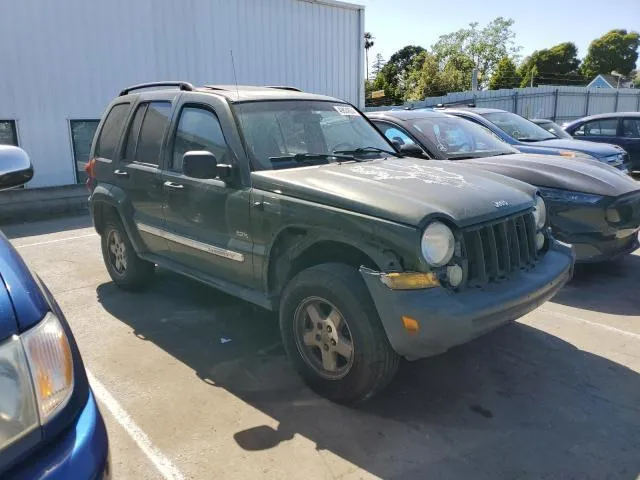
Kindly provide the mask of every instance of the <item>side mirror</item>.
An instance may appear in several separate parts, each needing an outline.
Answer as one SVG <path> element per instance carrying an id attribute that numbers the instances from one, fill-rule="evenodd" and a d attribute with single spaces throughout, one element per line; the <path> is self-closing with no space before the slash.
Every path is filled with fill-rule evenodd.
<path id="1" fill-rule="evenodd" d="M 34 172 L 30 159 L 26 152 L 22 149 L 18 147 L 6 145 L 0 145 L 0 190 L 8 189 L 20 186 L 25 184 L 32 179 Z"/>
<path id="2" fill-rule="evenodd" d="M 418 145 L 414 144 L 405 144 L 400 147 L 400 153 L 401 153 L 408 156 L 422 156 L 424 155 L 424 151 Z"/>
<path id="3" fill-rule="evenodd" d="M 183 156 L 183 163 L 182 168 L 184 175 L 194 178 L 201 179 L 213 179 L 215 178 L 226 179 L 230 177 L 232 172 L 232 166 L 224 164 L 218 164 L 215 156 L 211 153 L 207 151 L 188 151 Z"/>

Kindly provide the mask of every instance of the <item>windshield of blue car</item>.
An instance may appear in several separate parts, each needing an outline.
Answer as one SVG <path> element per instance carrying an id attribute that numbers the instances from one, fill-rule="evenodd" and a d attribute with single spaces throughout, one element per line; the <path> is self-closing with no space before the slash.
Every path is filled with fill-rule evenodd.
<path id="1" fill-rule="evenodd" d="M 348 104 L 326 101 L 290 100 L 285 101 L 266 101 L 239 103 L 233 106 L 254 170 L 279 169 L 338 162 L 367 160 L 395 155 L 394 148 L 355 108 Z"/>
<path id="2" fill-rule="evenodd" d="M 526 119 L 516 114 L 508 112 L 490 112 L 481 115 L 491 122 L 507 134 L 517 140 L 525 142 L 534 142 L 558 138 L 545 130 L 545 129 Z"/>
<path id="3" fill-rule="evenodd" d="M 421 133 L 422 141 L 428 149 L 448 159 L 476 158 L 499 155 L 517 153 L 514 149 L 483 127 L 469 121 L 455 117 L 435 116 L 413 120 L 411 124 L 414 129 Z"/>

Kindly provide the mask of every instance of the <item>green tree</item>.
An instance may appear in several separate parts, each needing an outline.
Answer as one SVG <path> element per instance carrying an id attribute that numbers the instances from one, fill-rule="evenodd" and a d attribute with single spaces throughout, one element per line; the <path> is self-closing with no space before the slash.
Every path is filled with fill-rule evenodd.
<path id="1" fill-rule="evenodd" d="M 385 66 L 386 62 L 383 57 L 380 53 L 378 53 L 375 58 L 374 62 L 372 66 L 372 74 L 374 78 L 379 74 L 384 66 Z"/>
<path id="2" fill-rule="evenodd" d="M 507 89 L 519 87 L 521 79 L 519 75 L 514 61 L 509 57 L 503 57 L 498 64 L 489 81 L 489 89 L 493 90 L 500 89 Z"/>
<path id="3" fill-rule="evenodd" d="M 366 63 L 366 78 L 368 81 L 369 77 L 369 59 L 368 55 L 369 49 L 373 47 L 374 45 L 374 39 L 373 35 L 369 32 L 365 32 L 364 35 L 364 43 Z"/>
<path id="4" fill-rule="evenodd" d="M 582 65 L 582 73 L 586 78 L 591 79 L 598 74 L 609 74 L 614 70 L 624 75 L 629 75 L 634 68 L 638 59 L 638 49 L 640 45 L 640 34 L 622 29 L 618 29 L 610 31 L 601 37 L 592 41 Z"/>
<path id="5" fill-rule="evenodd" d="M 522 78 L 522 87 L 531 86 L 531 79 L 533 75 L 533 86 L 548 84 L 557 85 L 577 85 L 584 80 L 579 72 L 580 62 L 577 56 L 578 51 L 576 45 L 571 42 L 565 42 L 547 49 L 534 51 L 533 54 L 525 59 L 519 68 L 518 73 Z"/>
<path id="6" fill-rule="evenodd" d="M 441 36 L 437 42 L 431 47 L 443 69 L 449 60 L 461 55 L 465 58 L 469 58 L 478 70 L 479 86 L 483 87 L 487 86 L 491 75 L 502 58 L 507 57 L 516 58 L 521 47 L 515 45 L 515 34 L 512 29 L 514 23 L 513 19 L 506 19 L 498 16 L 483 28 L 479 28 L 477 22 L 469 24 L 469 28 L 465 28 L 449 34 Z"/>
<path id="7" fill-rule="evenodd" d="M 437 56 L 428 52 L 422 52 L 415 59 L 407 79 L 407 89 L 404 100 L 420 100 L 430 96 L 440 96 L 452 92 L 468 90 L 471 88 L 471 72 L 474 67 L 473 60 L 463 55 L 458 55 L 449 59 L 441 69 Z"/>
<path id="8" fill-rule="evenodd" d="M 393 103 L 399 103 L 403 101 L 406 95 L 407 85 L 407 80 L 411 72 L 415 67 L 414 62 L 419 54 L 426 50 L 419 46 L 410 45 L 403 48 L 392 55 L 389 60 L 384 66 L 374 80 L 374 89 L 384 89 L 386 98 Z"/>

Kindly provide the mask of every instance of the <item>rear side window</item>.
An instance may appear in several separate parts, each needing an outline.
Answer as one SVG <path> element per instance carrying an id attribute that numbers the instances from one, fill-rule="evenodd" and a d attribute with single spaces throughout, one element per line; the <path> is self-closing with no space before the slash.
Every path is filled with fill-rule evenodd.
<path id="1" fill-rule="evenodd" d="M 622 123 L 622 136 L 629 138 L 640 138 L 640 118 L 623 118 Z"/>
<path id="2" fill-rule="evenodd" d="M 135 160 L 136 148 L 143 119 L 147 109 L 148 104 L 141 104 L 136 111 L 128 132 L 127 137 L 125 151 L 123 158 L 125 161 L 130 162 Z"/>
<path id="3" fill-rule="evenodd" d="M 169 123 L 171 108 L 170 102 L 148 102 L 138 137 L 135 157 L 135 161 L 155 165 L 159 165 L 162 142 Z"/>
<path id="4" fill-rule="evenodd" d="M 96 143 L 95 156 L 110 159 L 115 158 L 116 150 L 129 109 L 130 103 L 115 104 L 107 115 Z"/>

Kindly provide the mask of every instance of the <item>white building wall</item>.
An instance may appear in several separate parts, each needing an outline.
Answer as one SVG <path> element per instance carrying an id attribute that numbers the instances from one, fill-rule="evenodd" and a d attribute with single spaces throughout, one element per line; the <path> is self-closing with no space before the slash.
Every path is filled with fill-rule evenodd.
<path id="1" fill-rule="evenodd" d="M 68 120 L 73 119 L 99 119 L 107 105 L 121 88 L 141 82 L 164 80 L 187 80 L 197 85 L 235 83 L 229 52 L 233 51 L 238 84 L 291 85 L 310 92 L 332 95 L 359 105 L 363 105 L 363 11 L 360 7 L 329 1 L 275 0 L 0 0 L 0 119 L 16 119 L 20 144 L 31 156 L 36 172 L 30 188 L 75 183 L 75 172 Z"/>

